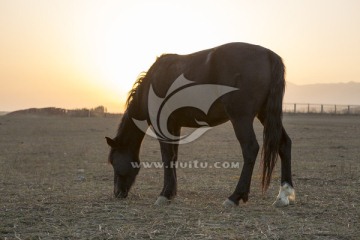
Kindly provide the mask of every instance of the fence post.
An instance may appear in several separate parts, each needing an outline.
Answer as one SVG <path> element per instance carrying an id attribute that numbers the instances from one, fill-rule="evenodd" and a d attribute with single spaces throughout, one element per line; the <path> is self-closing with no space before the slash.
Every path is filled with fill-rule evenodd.
<path id="1" fill-rule="evenodd" d="M 321 103 L 321 114 L 323 114 L 323 105 Z"/>
<path id="2" fill-rule="evenodd" d="M 335 114 L 337 114 L 337 105 L 335 105 Z"/>
<path id="3" fill-rule="evenodd" d="M 294 105 L 294 113 L 296 113 L 296 102 Z"/>
<path id="4" fill-rule="evenodd" d="M 310 104 L 308 104 L 307 111 L 308 115 L 310 112 Z"/>
<path id="5" fill-rule="evenodd" d="M 348 105 L 348 114 L 350 114 L 350 105 Z"/>

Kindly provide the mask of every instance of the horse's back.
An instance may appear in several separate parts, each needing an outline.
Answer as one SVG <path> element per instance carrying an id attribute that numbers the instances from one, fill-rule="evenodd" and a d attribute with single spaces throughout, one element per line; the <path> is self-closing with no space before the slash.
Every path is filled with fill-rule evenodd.
<path id="1" fill-rule="evenodd" d="M 236 87 L 239 84 L 234 77 L 242 76 L 250 81 L 254 81 L 258 78 L 267 78 L 271 70 L 270 61 L 272 55 L 276 55 L 270 50 L 260 46 L 243 43 L 230 43 L 216 47 L 186 55 L 170 54 L 165 54 L 158 58 L 152 67 L 154 71 L 153 72 L 152 82 L 156 85 L 165 85 L 170 86 L 174 80 L 183 73 L 188 80 L 203 84 L 222 84 Z"/>
<path id="2" fill-rule="evenodd" d="M 229 43 L 224 45 L 186 55 L 166 54 L 158 58 L 149 71 L 151 84 L 156 94 L 160 97 L 165 97 L 169 89 L 177 78 L 183 74 L 187 80 L 200 84 L 213 84 L 234 87 L 238 89 L 221 97 L 214 103 L 206 117 L 201 113 L 196 113 L 186 109 L 186 112 L 193 116 L 197 115 L 196 119 L 200 118 L 209 123 L 216 125 L 227 120 L 227 113 L 236 112 L 240 114 L 255 114 L 261 109 L 265 102 L 268 95 L 271 84 L 272 74 L 272 62 L 274 58 L 281 58 L 268 49 L 260 46 L 243 43 Z M 183 118 L 184 114 L 179 112 L 179 118 Z"/>

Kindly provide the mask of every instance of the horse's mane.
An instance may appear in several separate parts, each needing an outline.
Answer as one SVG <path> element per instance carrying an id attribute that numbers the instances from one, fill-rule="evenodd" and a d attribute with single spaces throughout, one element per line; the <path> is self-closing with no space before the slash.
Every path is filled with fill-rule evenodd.
<path id="1" fill-rule="evenodd" d="M 150 68 L 148 71 L 144 71 L 139 74 L 137 78 L 137 79 L 133 85 L 132 89 L 129 91 L 127 100 L 126 101 L 126 107 L 128 107 L 132 102 L 137 92 L 138 92 L 140 87 L 148 75 L 152 75 L 153 72 L 160 68 L 159 62 L 160 64 L 160 60 L 166 60 L 166 57 L 172 56 L 174 54 L 162 54 L 161 56 L 157 57 L 155 62 L 154 63 Z M 168 65 L 172 63 L 171 62 L 163 61 L 161 61 L 161 67 L 163 68 L 167 68 Z"/>
<path id="2" fill-rule="evenodd" d="M 147 74 L 145 71 L 140 73 L 135 82 L 133 85 L 132 89 L 128 92 L 128 96 L 126 102 L 126 107 L 128 107 L 131 103 L 141 84 L 145 78 Z"/>

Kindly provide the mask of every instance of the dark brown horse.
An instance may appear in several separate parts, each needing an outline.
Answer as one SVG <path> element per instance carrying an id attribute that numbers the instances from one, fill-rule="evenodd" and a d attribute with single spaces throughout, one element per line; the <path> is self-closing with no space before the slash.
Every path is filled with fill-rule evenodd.
<path id="1" fill-rule="evenodd" d="M 262 182 L 263 190 L 267 189 L 270 183 L 271 177 L 278 155 L 281 159 L 281 185 L 278 197 L 274 204 L 278 206 L 285 206 L 294 201 L 295 197 L 292 180 L 291 169 L 291 141 L 282 124 L 282 104 L 285 86 L 285 68 L 281 58 L 270 50 L 259 46 L 242 43 L 230 43 L 221 46 L 187 55 L 166 54 L 159 57 L 147 72 L 141 75 L 130 92 L 125 113 L 119 126 L 116 137 L 112 139 L 107 137 L 107 142 L 111 149 L 109 156 L 109 160 L 114 170 L 114 193 L 116 197 L 125 198 L 134 182 L 139 170 L 139 150 L 146 131 L 135 122 L 140 119 L 146 125 L 145 130 L 150 124 L 159 138 L 164 169 L 164 185 L 156 204 L 168 203 L 176 195 L 177 187 L 176 169 L 174 164 L 177 160 L 177 156 L 180 134 L 181 127 L 189 127 L 198 128 L 204 126 L 215 126 L 230 120 L 232 124 L 243 154 L 244 162 L 240 177 L 234 192 L 223 204 L 227 206 L 237 206 L 240 201 L 247 202 L 249 193 L 252 174 L 259 147 L 253 128 L 253 121 L 256 116 L 264 126 L 264 142 L 262 150 Z M 154 121 L 153 116 L 160 117 L 160 111 L 164 106 L 159 103 L 159 108 L 153 107 L 153 102 L 165 99 L 169 100 L 171 96 L 179 107 L 173 110 L 165 120 L 166 124 L 165 130 L 158 127 L 162 120 Z M 207 92 L 206 87 L 221 86 L 224 90 L 206 111 L 194 107 L 210 101 L 207 96 L 214 95 L 214 92 Z M 177 90 L 183 90 L 184 86 L 193 91 L 183 91 L 182 95 L 176 94 Z M 166 138 L 164 132 L 170 133 L 175 139 Z M 176 82 L 180 77 L 184 77 L 182 83 Z"/>

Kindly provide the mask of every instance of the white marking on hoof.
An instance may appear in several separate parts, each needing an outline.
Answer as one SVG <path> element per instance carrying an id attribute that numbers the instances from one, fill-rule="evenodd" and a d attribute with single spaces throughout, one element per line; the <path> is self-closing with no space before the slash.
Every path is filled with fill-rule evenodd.
<path id="1" fill-rule="evenodd" d="M 289 199 L 286 197 L 279 197 L 279 195 L 273 204 L 273 206 L 278 207 L 284 207 L 289 205 Z"/>
<path id="2" fill-rule="evenodd" d="M 237 207 L 237 205 L 232 201 L 228 199 L 227 199 L 221 204 L 226 208 L 230 208 Z"/>
<path id="3" fill-rule="evenodd" d="M 289 205 L 290 204 L 295 204 L 295 190 L 287 183 L 284 184 L 284 185 L 280 187 L 279 193 L 274 203 L 273 202 L 273 206 L 278 207 L 284 207 Z"/>
<path id="4" fill-rule="evenodd" d="M 155 204 L 155 205 L 160 206 L 162 206 L 170 204 L 171 201 L 165 197 L 163 196 L 159 196 L 156 201 Z"/>

